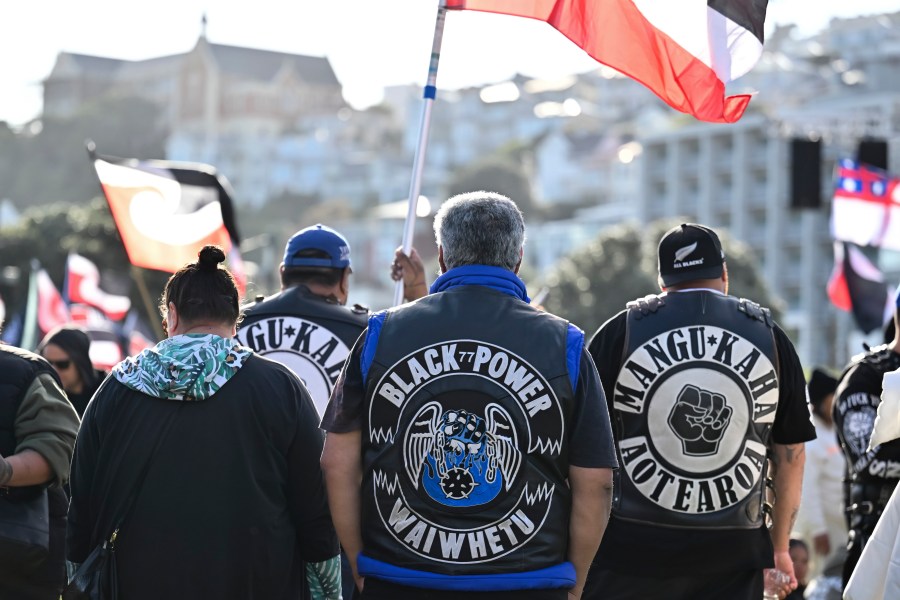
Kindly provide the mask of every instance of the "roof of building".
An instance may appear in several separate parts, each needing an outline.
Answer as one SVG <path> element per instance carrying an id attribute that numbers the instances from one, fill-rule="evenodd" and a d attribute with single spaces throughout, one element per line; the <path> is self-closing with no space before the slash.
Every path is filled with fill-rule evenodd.
<path id="1" fill-rule="evenodd" d="M 105 75 L 110 76 L 120 69 L 122 65 L 128 62 L 124 60 L 90 55 L 63 52 L 61 55 L 65 55 L 75 62 L 78 67 L 84 71 L 88 71 L 100 75 Z"/>
<path id="2" fill-rule="evenodd" d="M 210 43 L 208 46 L 216 63 L 223 72 L 243 78 L 264 81 L 271 80 L 287 64 L 305 81 L 313 84 L 338 86 L 339 83 L 327 58 L 292 54 L 272 51 Z M 64 56 L 74 61 L 76 65 L 83 73 L 106 77 L 114 77 L 120 74 L 125 75 L 123 68 L 131 73 L 171 62 L 183 60 L 189 53 L 157 57 L 135 61 L 65 52 L 61 52 L 60 58 Z"/>
<path id="3" fill-rule="evenodd" d="M 271 80 L 285 64 L 289 64 L 306 82 L 325 85 L 338 85 L 337 79 L 327 58 L 292 54 L 272 51 L 216 44 L 208 44 L 216 62 L 224 72 L 250 79 Z"/>

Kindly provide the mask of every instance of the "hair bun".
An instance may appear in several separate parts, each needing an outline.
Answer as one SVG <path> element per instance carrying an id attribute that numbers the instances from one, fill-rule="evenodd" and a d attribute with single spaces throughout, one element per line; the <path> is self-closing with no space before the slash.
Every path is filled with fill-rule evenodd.
<path id="1" fill-rule="evenodd" d="M 202 248 L 198 254 L 198 265 L 201 269 L 214 271 L 218 269 L 218 264 L 224 262 L 225 258 L 225 253 L 220 247 L 213 245 L 207 245 Z"/>

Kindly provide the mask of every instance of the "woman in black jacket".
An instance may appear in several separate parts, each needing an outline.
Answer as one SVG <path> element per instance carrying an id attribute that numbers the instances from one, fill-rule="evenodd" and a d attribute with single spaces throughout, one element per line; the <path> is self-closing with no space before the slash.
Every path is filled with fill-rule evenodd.
<path id="1" fill-rule="evenodd" d="M 339 598 L 340 572 L 337 541 L 328 510 L 319 459 L 323 443 L 317 412 L 303 384 L 290 370 L 243 347 L 233 338 L 239 316 L 238 292 L 230 272 L 218 266 L 225 258 L 221 249 L 209 245 L 200 252 L 198 262 L 187 265 L 169 279 L 160 304 L 168 339 L 117 365 L 90 402 L 78 436 L 72 470 L 68 539 L 68 559 L 78 564 L 124 520 L 115 539 L 120 596 L 131 600 L 215 598 L 221 600 L 296 600 L 306 593 L 306 580 L 319 598 Z"/>

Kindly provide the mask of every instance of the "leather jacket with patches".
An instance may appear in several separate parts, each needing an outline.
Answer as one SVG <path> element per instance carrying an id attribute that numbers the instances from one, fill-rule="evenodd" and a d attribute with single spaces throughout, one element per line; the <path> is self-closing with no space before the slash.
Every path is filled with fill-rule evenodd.
<path id="1" fill-rule="evenodd" d="M 767 448 L 779 398 L 778 361 L 773 331 L 774 323 L 768 310 L 752 302 L 705 290 L 692 290 L 647 297 L 628 304 L 625 345 L 612 399 L 620 462 L 614 486 L 613 513 L 617 518 L 660 526 L 711 529 L 756 528 L 763 524 Z"/>

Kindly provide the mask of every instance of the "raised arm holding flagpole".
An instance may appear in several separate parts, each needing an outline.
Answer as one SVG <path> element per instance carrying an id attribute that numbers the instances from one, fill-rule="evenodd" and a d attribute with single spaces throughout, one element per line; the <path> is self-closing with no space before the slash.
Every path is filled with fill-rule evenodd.
<path id="1" fill-rule="evenodd" d="M 437 15 L 428 74 L 423 96 L 423 106 L 418 141 L 414 160 L 409 193 L 407 213 L 402 241 L 402 250 L 405 255 L 409 256 L 412 250 L 412 243 L 414 235 L 416 212 L 418 202 L 430 124 L 432 106 L 436 97 L 436 80 L 446 12 L 446 0 L 440 0 Z M 404 298 L 404 284 L 402 280 L 398 280 L 396 284 L 393 305 L 398 305 L 402 303 Z"/>

